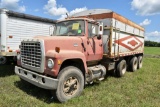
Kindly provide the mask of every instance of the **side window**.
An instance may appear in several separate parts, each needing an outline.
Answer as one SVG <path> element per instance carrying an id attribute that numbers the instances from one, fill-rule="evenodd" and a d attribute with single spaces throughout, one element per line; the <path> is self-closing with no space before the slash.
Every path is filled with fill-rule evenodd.
<path id="1" fill-rule="evenodd" d="M 60 32 L 60 34 L 63 34 L 67 32 L 67 28 L 62 26 Z"/>
<path id="2" fill-rule="evenodd" d="M 91 32 L 92 28 L 92 24 L 90 23 L 88 23 L 88 37 L 92 37 L 92 32 L 91 34 L 92 30 Z"/>
<path id="3" fill-rule="evenodd" d="M 88 23 L 88 36 L 91 37 L 98 35 L 98 25 L 90 23 Z"/>

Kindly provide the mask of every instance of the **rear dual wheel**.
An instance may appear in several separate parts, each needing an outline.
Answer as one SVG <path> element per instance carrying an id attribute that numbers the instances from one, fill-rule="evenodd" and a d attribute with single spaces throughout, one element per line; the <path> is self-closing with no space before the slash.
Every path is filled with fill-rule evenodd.
<path id="1" fill-rule="evenodd" d="M 143 56 L 138 56 L 138 69 L 142 68 L 143 60 Z"/>
<path id="2" fill-rule="evenodd" d="M 130 69 L 133 73 L 134 72 L 138 69 L 142 68 L 143 60 L 143 56 L 139 55 L 141 56 L 136 57 L 136 56 L 131 59 L 130 62 Z"/>
<path id="3" fill-rule="evenodd" d="M 136 56 L 134 57 L 130 60 L 129 67 L 130 71 L 134 72 L 138 69 L 142 68 L 142 65 L 143 61 L 142 63 L 143 57 L 142 56 L 138 56 L 138 59 Z M 124 75 L 126 71 L 127 65 L 125 60 L 122 60 L 118 63 L 116 71 L 115 72 L 115 73 L 117 77 L 121 77 L 124 76 Z"/>
<path id="4" fill-rule="evenodd" d="M 125 60 L 121 60 L 118 64 L 117 67 L 116 72 L 115 72 L 117 77 L 121 77 L 124 76 L 124 75 L 126 72 L 127 65 Z"/>
<path id="5" fill-rule="evenodd" d="M 136 56 L 134 56 L 130 61 L 130 71 L 135 72 L 137 70 L 138 66 L 138 60 Z"/>

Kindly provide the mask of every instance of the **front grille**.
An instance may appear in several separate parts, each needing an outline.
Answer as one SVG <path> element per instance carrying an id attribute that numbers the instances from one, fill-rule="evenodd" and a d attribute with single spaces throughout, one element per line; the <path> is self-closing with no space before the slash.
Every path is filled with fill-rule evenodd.
<path id="1" fill-rule="evenodd" d="M 36 41 L 31 41 L 33 42 L 29 41 L 25 41 L 27 42 L 23 41 L 21 44 L 21 58 L 22 64 L 28 66 L 32 67 L 39 68 L 41 67 L 42 59 L 42 58 L 41 43 Z"/>

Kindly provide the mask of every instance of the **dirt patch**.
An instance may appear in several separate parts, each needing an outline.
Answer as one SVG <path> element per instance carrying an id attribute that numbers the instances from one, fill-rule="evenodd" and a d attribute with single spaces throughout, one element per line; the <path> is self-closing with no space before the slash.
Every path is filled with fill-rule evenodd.
<path id="1" fill-rule="evenodd" d="M 154 55 L 148 54 L 144 54 L 144 57 L 153 58 L 160 58 L 160 55 Z"/>

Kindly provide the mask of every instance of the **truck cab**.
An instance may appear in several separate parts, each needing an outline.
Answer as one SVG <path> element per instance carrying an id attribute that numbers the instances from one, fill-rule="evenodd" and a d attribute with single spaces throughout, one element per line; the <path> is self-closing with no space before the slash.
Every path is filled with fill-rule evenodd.
<path id="1" fill-rule="evenodd" d="M 100 26 L 102 27 L 103 26 L 99 23 L 93 20 L 89 19 L 86 18 L 86 19 L 75 18 L 74 20 L 72 19 L 71 19 L 64 21 L 58 22 L 56 25 L 56 30 L 54 35 L 59 36 L 67 36 L 73 38 L 79 38 L 81 43 L 82 44 L 76 44 L 76 41 L 73 42 L 75 42 L 74 47 L 77 47 L 77 49 L 81 49 L 80 51 L 85 54 L 86 60 L 87 61 L 99 60 L 102 59 L 103 52 L 102 43 L 102 38 L 101 40 L 102 35 L 102 31 L 99 30 Z"/>

